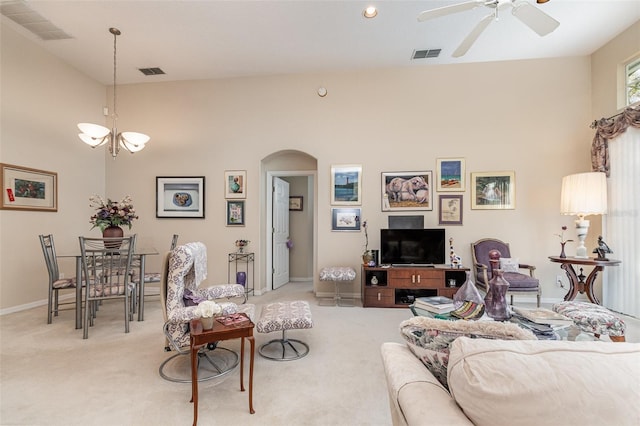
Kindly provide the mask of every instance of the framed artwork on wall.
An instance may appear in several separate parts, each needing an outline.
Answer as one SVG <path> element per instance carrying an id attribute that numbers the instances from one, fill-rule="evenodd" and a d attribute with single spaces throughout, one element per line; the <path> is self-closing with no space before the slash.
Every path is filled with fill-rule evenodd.
<path id="1" fill-rule="evenodd" d="M 225 198 L 230 199 L 242 199 L 246 198 L 247 183 L 246 179 L 247 173 L 243 170 L 232 170 L 228 171 L 225 171 L 224 175 L 225 185 Z"/>
<path id="2" fill-rule="evenodd" d="M 289 199 L 289 210 L 292 211 L 303 211 L 303 196 L 290 196 Z"/>
<path id="3" fill-rule="evenodd" d="M 437 160 L 437 191 L 443 192 L 448 191 L 456 191 L 460 192 L 465 190 L 465 160 L 462 158 L 442 158 Z"/>
<path id="4" fill-rule="evenodd" d="M 245 226 L 245 200 L 226 200 L 226 226 Z"/>
<path id="5" fill-rule="evenodd" d="M 361 205 L 362 202 L 361 195 L 362 165 L 337 165 L 331 167 L 331 205 Z"/>
<path id="6" fill-rule="evenodd" d="M 500 172 L 475 172 L 471 173 L 471 195 L 472 199 L 471 204 L 471 209 L 515 209 L 515 172 L 511 171 L 504 171 Z"/>
<path id="7" fill-rule="evenodd" d="M 439 195 L 439 225 L 463 225 L 463 195 Z"/>
<path id="8" fill-rule="evenodd" d="M 162 177 L 156 177 L 156 218 L 205 218 L 205 176 L 187 177 Z"/>
<path id="9" fill-rule="evenodd" d="M 332 208 L 332 231 L 360 231 L 360 222 L 361 208 Z"/>
<path id="10" fill-rule="evenodd" d="M 382 211 L 424 210 L 433 210 L 432 194 L 433 184 L 432 171 L 418 171 L 414 172 L 383 172 L 381 185 L 382 193 Z"/>
<path id="11" fill-rule="evenodd" d="M 0 163 L 0 184 L 2 188 L 2 197 L 0 203 L 0 209 L 15 210 L 44 211 L 53 212 L 57 212 L 57 173 L 3 163 Z"/>

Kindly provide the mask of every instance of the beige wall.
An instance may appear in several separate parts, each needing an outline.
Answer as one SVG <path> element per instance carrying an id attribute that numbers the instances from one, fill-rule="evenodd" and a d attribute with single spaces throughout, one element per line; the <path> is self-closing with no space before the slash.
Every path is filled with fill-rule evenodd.
<path id="1" fill-rule="evenodd" d="M 591 60 L 591 68 L 592 78 L 591 82 L 593 118 L 608 117 L 624 109 L 625 96 L 623 86 L 619 83 L 624 80 L 624 64 L 633 58 L 640 54 L 640 20 L 592 55 Z"/>
<path id="2" fill-rule="evenodd" d="M 543 285 L 543 299 L 558 300 L 566 293 L 553 285 L 561 270 L 546 259 L 560 251 L 557 234 L 563 224 L 572 227 L 573 218 L 559 215 L 560 182 L 563 175 L 589 170 L 591 103 L 591 61 L 586 57 L 397 69 L 144 84 L 118 87 L 119 128 L 151 134 L 148 148 L 135 155 L 122 152 L 114 162 L 81 144 L 74 125 L 78 120 L 100 122 L 99 110 L 104 102 L 104 89 L 7 30 L 2 31 L 2 161 L 60 172 L 60 211 L 56 213 L 30 213 L 0 212 L 2 239 L 0 257 L 0 308 L 5 309 L 46 299 L 46 275 L 36 235 L 52 231 L 59 245 L 75 247 L 77 235 L 89 233 L 87 197 L 96 192 L 116 199 L 130 193 L 141 218 L 133 227 L 143 244 L 165 250 L 173 233 L 179 233 L 181 242 L 201 240 L 209 247 L 209 282 L 227 281 L 227 256 L 237 238 L 264 241 L 264 173 L 262 160 L 279 151 L 297 150 L 317 159 L 316 247 L 317 267 L 346 263 L 358 267 L 365 236 L 361 233 L 330 232 L 329 171 L 332 164 L 363 164 L 363 218 L 369 221 L 370 248 L 379 248 L 379 228 L 386 227 L 388 215 L 380 209 L 380 173 L 390 171 L 434 170 L 437 157 L 465 157 L 468 172 L 514 170 L 516 178 L 516 209 L 503 211 L 470 210 L 470 183 L 464 193 L 464 226 L 446 227 L 467 267 L 470 263 L 469 243 L 489 235 L 511 242 L 513 255 L 536 266 Z M 156 219 L 155 214 L 155 176 L 206 176 L 206 219 Z M 223 172 L 230 169 L 247 170 L 248 179 L 246 227 L 225 227 Z M 266 283 L 265 248 L 255 246 L 258 288 Z M 438 211 L 425 211 L 425 227 L 436 227 Z M 329 91 L 324 99 L 315 93 L 320 81 Z M 28 51 L 39 65 L 33 68 L 21 52 Z M 151 259 L 151 268 L 159 267 L 159 255 Z M 37 121 L 37 126 L 22 126 L 27 119 Z M 316 283 L 318 293 L 330 290 Z"/>
<path id="3" fill-rule="evenodd" d="M 78 249 L 78 235 L 89 233 L 88 219 L 91 213 L 88 204 L 88 196 L 94 193 L 104 193 L 105 175 L 105 162 L 104 149 L 92 150 L 78 143 L 76 123 L 80 121 L 103 123 L 102 106 L 105 100 L 105 88 L 47 53 L 5 25 L 1 25 L 1 62 L 0 162 L 50 171 L 58 173 L 58 212 L 33 212 L 0 210 L 0 309 L 39 303 L 47 297 L 47 273 L 38 239 L 39 234 L 54 234 L 58 254 Z M 68 277 L 74 275 L 74 261 L 61 261 L 61 267 Z"/>

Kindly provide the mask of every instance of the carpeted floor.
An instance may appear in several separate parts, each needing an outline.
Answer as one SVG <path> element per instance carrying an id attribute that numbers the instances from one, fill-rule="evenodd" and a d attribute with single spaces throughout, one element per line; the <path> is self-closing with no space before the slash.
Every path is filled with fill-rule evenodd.
<path id="1" fill-rule="evenodd" d="M 147 298 L 144 322 L 132 321 L 130 334 L 124 333 L 121 301 L 103 304 L 87 341 L 82 339 L 82 331 L 74 329 L 73 311 L 62 312 L 51 325 L 46 325 L 46 306 L 0 317 L 0 408 L 0 425 L 184 425 L 192 423 L 191 385 L 165 381 L 158 375 L 158 367 L 170 354 L 163 351 L 162 314 L 158 298 Z M 248 392 L 239 392 L 239 369 L 222 380 L 200 383 L 199 425 L 387 425 L 391 424 L 385 382 L 379 350 L 381 343 L 388 341 L 402 342 L 397 325 L 412 314 L 408 309 L 388 309 L 320 306 L 313 294 L 311 283 L 290 283 L 278 290 L 250 299 L 259 314 L 261 305 L 279 300 L 308 300 L 312 307 L 314 329 L 290 331 L 287 335 L 309 343 L 310 353 L 302 359 L 285 362 L 269 361 L 256 354 L 254 384 L 254 416 L 248 413 Z M 640 321 L 629 319 L 627 341 L 640 342 Z M 277 333 L 267 335 L 256 333 L 256 347 L 281 335 Z M 239 351 L 239 341 L 229 341 L 222 345 Z"/>

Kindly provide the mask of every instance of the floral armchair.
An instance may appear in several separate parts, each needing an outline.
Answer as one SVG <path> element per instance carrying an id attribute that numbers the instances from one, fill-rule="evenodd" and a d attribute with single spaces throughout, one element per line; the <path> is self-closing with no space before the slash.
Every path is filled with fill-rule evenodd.
<path id="1" fill-rule="evenodd" d="M 166 339 L 165 351 L 174 350 L 178 353 L 164 362 L 160 368 L 160 375 L 166 379 L 174 381 L 182 381 L 170 377 L 163 370 L 169 361 L 179 355 L 189 355 L 189 322 L 199 317 L 196 311 L 198 302 L 204 300 L 225 300 L 217 303 L 221 306 L 223 315 L 242 312 L 253 318 L 256 306 L 246 303 L 246 295 L 245 288 L 239 284 L 224 284 L 207 287 L 200 287 L 201 283 L 207 278 L 207 269 L 206 246 L 200 241 L 179 246 L 165 255 L 163 267 L 163 278 L 161 282 L 161 296 L 164 307 L 164 332 Z M 241 306 L 229 300 L 236 299 L 243 301 Z M 211 355 L 205 356 L 213 363 Z"/>

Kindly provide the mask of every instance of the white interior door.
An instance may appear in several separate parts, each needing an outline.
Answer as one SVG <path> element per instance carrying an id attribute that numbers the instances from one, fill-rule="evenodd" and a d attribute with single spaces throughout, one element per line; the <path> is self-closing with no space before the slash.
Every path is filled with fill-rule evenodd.
<path id="1" fill-rule="evenodd" d="M 289 253 L 286 244 L 289 234 L 289 183 L 279 178 L 274 177 L 273 182 L 273 278 L 273 290 L 289 282 Z"/>

